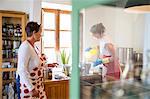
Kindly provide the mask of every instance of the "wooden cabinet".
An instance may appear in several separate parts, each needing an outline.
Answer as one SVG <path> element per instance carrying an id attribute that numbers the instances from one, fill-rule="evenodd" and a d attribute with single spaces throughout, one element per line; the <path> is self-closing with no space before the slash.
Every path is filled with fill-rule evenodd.
<path id="1" fill-rule="evenodd" d="M 9 84 L 13 82 L 14 91 L 16 92 L 15 83 L 15 76 L 17 65 L 17 55 L 18 49 L 22 41 L 24 41 L 26 37 L 25 28 L 27 18 L 25 13 L 21 12 L 11 11 L 1 11 L 0 9 L 0 97 L 4 96 L 3 95 L 7 98 L 8 98 L 8 93 L 6 89 L 8 88 Z"/>
<path id="2" fill-rule="evenodd" d="M 49 99 L 69 99 L 69 80 L 63 80 L 55 81 L 47 80 L 44 82 L 46 94 L 48 98 Z"/>

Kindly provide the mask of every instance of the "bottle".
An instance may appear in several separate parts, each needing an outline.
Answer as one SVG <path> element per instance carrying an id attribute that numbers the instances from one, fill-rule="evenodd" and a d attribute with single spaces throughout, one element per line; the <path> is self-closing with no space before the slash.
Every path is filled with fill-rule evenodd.
<path id="1" fill-rule="evenodd" d="M 2 53 L 3 58 L 6 58 L 6 50 L 3 50 L 3 55 Z"/>
<path id="2" fill-rule="evenodd" d="M 21 36 L 22 31 L 21 30 L 21 24 L 17 24 L 16 26 L 16 30 L 17 36 Z"/>
<path id="3" fill-rule="evenodd" d="M 4 85 L 4 89 L 2 95 L 3 95 L 3 99 L 8 99 L 8 85 Z"/>
<path id="4" fill-rule="evenodd" d="M 99 68 L 100 78 L 100 83 L 104 82 L 103 81 L 103 68 L 101 67 Z"/>
<path id="5" fill-rule="evenodd" d="M 10 34 L 8 35 L 13 36 L 14 34 L 14 24 L 10 24 L 9 29 Z"/>
<path id="6" fill-rule="evenodd" d="M 14 40 L 13 43 L 13 49 L 16 49 L 18 47 L 17 43 L 18 42 Z"/>
<path id="7" fill-rule="evenodd" d="M 7 36 L 6 35 L 5 33 L 7 33 L 7 24 L 5 22 L 2 27 L 2 31 L 3 35 Z"/>
<path id="8" fill-rule="evenodd" d="M 13 86 L 10 82 L 9 84 L 9 88 L 8 93 L 8 99 L 14 99 L 14 91 Z"/>
<path id="9" fill-rule="evenodd" d="M 52 70 L 53 69 L 49 68 L 48 73 L 48 79 L 51 80 L 52 80 Z"/>
<path id="10" fill-rule="evenodd" d="M 47 68 L 44 68 L 44 73 L 43 71 L 44 78 L 45 79 L 43 80 L 48 79 L 48 73 Z"/>

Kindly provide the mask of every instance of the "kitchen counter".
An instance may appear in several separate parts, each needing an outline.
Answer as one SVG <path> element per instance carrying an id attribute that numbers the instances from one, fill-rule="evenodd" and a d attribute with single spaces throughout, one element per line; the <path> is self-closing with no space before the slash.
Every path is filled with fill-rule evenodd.
<path id="1" fill-rule="evenodd" d="M 116 80 L 110 77 L 106 77 L 105 79 L 107 79 L 101 83 L 100 82 L 96 82 L 92 83 L 87 80 L 83 80 L 83 78 L 80 82 L 81 88 L 81 99 L 150 99 L 150 84 L 143 82 L 139 82 L 131 80 L 121 81 L 114 81 Z"/>
<path id="2" fill-rule="evenodd" d="M 127 79 L 125 81 L 115 80 L 113 77 L 107 76 L 101 80 L 100 75 L 88 75 L 86 76 L 81 76 L 80 79 L 80 99 L 150 99 L 150 83 L 144 82 L 139 82 Z M 69 99 L 69 79 L 64 79 L 60 80 L 45 80 L 44 82 L 46 94 L 48 97 L 48 99 Z"/>
<path id="3" fill-rule="evenodd" d="M 44 81 L 45 91 L 48 99 L 69 99 L 69 79 L 63 79 L 59 80 L 55 79 L 56 80 L 46 80 Z"/>

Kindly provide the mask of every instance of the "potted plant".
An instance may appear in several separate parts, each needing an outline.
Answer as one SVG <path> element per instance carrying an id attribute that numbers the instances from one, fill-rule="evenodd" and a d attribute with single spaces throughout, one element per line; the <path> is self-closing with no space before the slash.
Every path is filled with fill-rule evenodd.
<path id="1" fill-rule="evenodd" d="M 70 55 L 67 55 L 67 54 L 65 50 L 62 50 L 61 54 L 60 52 L 61 56 L 61 60 L 63 65 L 70 63 L 69 62 Z"/>
<path id="2" fill-rule="evenodd" d="M 65 50 L 62 50 L 60 53 L 61 57 L 61 61 L 63 65 L 64 69 L 64 73 L 68 76 L 69 76 L 70 66 L 69 64 L 70 54 L 68 56 Z"/>

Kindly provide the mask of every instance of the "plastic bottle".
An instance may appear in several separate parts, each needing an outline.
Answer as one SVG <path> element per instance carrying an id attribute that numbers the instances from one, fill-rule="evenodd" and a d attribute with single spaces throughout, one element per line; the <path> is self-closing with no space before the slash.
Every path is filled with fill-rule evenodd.
<path id="1" fill-rule="evenodd" d="M 9 86 L 8 97 L 8 99 L 14 99 L 14 90 L 12 84 L 10 82 Z"/>

